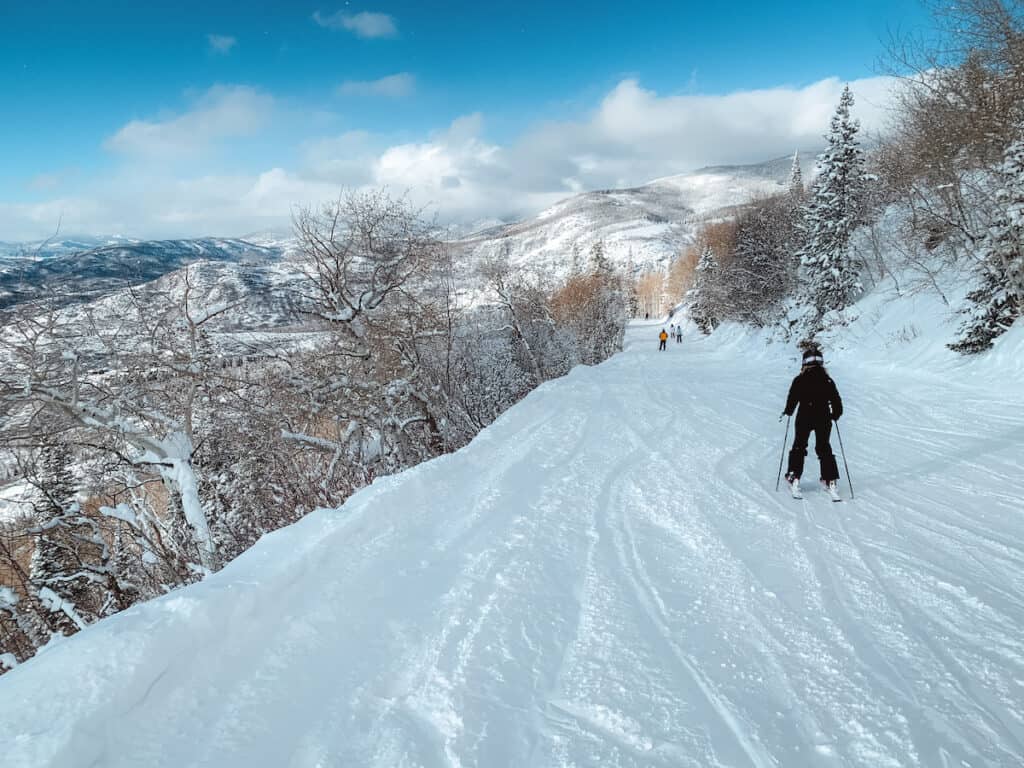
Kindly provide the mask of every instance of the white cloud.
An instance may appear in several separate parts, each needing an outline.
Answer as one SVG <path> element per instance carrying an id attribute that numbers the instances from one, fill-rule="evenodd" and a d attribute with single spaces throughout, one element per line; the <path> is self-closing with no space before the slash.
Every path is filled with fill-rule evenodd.
<path id="1" fill-rule="evenodd" d="M 350 14 L 340 11 L 325 16 L 319 10 L 313 13 L 313 19 L 319 25 L 326 28 L 348 30 L 360 37 L 367 38 L 388 38 L 397 36 L 398 32 L 393 17 L 388 14 L 364 11 L 354 14 Z"/>
<path id="2" fill-rule="evenodd" d="M 63 186 L 61 198 L 38 204 L 0 205 L 0 230 L 7 239 L 49 235 L 63 211 L 64 231 L 117 232 L 144 237 L 242 233 L 262 228 L 287 226 L 294 206 L 335 198 L 341 189 L 387 186 L 397 193 L 408 192 L 415 203 L 433 206 L 442 221 L 530 215 L 565 196 L 581 190 L 631 185 L 709 165 L 757 162 L 821 145 L 844 83 L 834 77 L 802 87 L 783 87 L 718 95 L 659 95 L 631 79 L 620 82 L 581 118 L 538 124 L 510 142 L 487 140 L 483 118 L 477 114 L 461 117 L 441 132 L 416 140 L 399 142 L 357 129 L 280 148 L 285 158 L 294 152 L 299 159 L 291 168 L 275 157 L 263 168 L 237 175 L 217 173 L 217 141 L 254 132 L 276 110 L 270 97 L 243 87 L 216 87 L 197 99 L 190 112 L 160 120 L 132 121 L 106 142 L 123 160 L 119 170 L 104 180 L 83 181 L 79 173 L 74 196 Z M 881 130 L 893 81 L 883 77 L 851 82 L 856 101 L 854 112 L 867 131 Z M 183 177 L 187 163 L 151 163 L 152 156 L 169 153 L 174 157 L 206 149 L 201 165 L 212 172 L 196 178 Z M 310 125 L 308 110 L 294 119 Z"/>
<path id="3" fill-rule="evenodd" d="M 821 146 L 844 83 L 832 77 L 802 88 L 785 87 L 735 92 L 730 94 L 661 96 L 640 86 L 635 80 L 624 80 L 605 96 L 598 107 L 586 120 L 547 124 L 527 133 L 510 149 L 517 157 L 516 165 L 551 178 L 576 178 L 589 188 L 634 183 L 686 171 L 702 165 L 748 163 L 784 155 L 796 149 Z M 866 130 L 880 131 L 893 80 L 882 77 L 851 82 L 857 102 L 855 112 Z"/>
<path id="4" fill-rule="evenodd" d="M 105 222 L 108 215 L 103 202 L 95 197 L 89 198 L 60 197 L 38 203 L 0 203 L 0 231 L 4 231 L 4 239 L 12 241 L 32 240 L 52 235 L 59 223 L 63 233 L 87 234 L 98 231 L 94 222 L 98 221 Z"/>
<path id="5" fill-rule="evenodd" d="M 144 173 L 135 168 L 125 170 L 92 186 L 78 195 L 62 197 L 36 204 L 0 204 L 0 228 L 5 240 L 18 241 L 50 236 L 60 220 L 62 233 L 95 234 L 119 234 L 144 238 L 219 236 L 239 235 L 263 229 L 288 229 L 293 208 L 337 198 L 339 185 L 306 178 L 276 167 L 260 173 L 249 175 L 214 174 L 178 180 L 163 174 Z"/>
<path id="6" fill-rule="evenodd" d="M 402 72 L 375 80 L 367 81 L 345 81 L 337 87 L 336 94 L 344 96 L 382 96 L 395 98 L 406 96 L 412 93 L 415 88 L 415 77 L 410 73 Z"/>
<path id="7" fill-rule="evenodd" d="M 315 180 L 332 181 L 342 185 L 356 187 L 371 184 L 373 180 L 373 166 L 380 149 L 372 135 L 363 131 L 349 131 L 338 136 L 320 139 L 306 143 L 302 148 L 303 175 Z"/>
<path id="8" fill-rule="evenodd" d="M 447 131 L 424 142 L 384 148 L 373 166 L 375 183 L 408 190 L 421 201 L 437 205 L 441 216 L 464 219 L 527 215 L 559 198 L 587 189 L 634 185 L 708 165 L 753 163 L 790 154 L 794 150 L 821 146 L 844 83 L 834 77 L 800 88 L 784 87 L 719 95 L 660 96 L 629 79 L 620 83 L 605 96 L 594 111 L 580 120 L 540 124 L 507 145 L 499 146 L 482 140 L 482 120 L 478 115 L 456 121 Z M 868 132 L 881 130 L 893 81 L 887 78 L 871 78 L 850 83 L 857 100 L 854 112 Z"/>
<path id="9" fill-rule="evenodd" d="M 373 184 L 408 193 L 418 204 L 436 207 L 443 218 L 473 219 L 485 216 L 525 212 L 535 200 L 531 192 L 515 182 L 515 174 L 506 150 L 481 138 L 483 119 L 478 113 L 456 119 L 448 129 L 426 142 L 402 144 L 389 147 L 379 154 L 373 164 Z"/>
<path id="10" fill-rule="evenodd" d="M 273 107 L 273 98 L 247 86 L 213 86 L 201 96 L 190 111 L 162 120 L 132 120 L 105 141 L 104 147 L 111 151 L 127 155 L 158 158 L 195 153 L 207 148 L 215 141 L 254 134 L 269 117 Z"/>
<path id="11" fill-rule="evenodd" d="M 64 180 L 64 173 L 42 173 L 33 177 L 27 184 L 27 188 L 33 191 L 51 191 L 60 187 Z"/>
<path id="12" fill-rule="evenodd" d="M 228 54 L 237 43 L 237 39 L 233 36 L 214 34 L 207 34 L 207 41 L 211 52 L 219 54 Z"/>

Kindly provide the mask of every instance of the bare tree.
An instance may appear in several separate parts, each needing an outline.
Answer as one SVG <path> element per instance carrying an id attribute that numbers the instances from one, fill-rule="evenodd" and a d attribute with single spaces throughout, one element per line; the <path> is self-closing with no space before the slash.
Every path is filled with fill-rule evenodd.
<path id="1" fill-rule="evenodd" d="M 308 279 L 305 296 L 312 301 L 314 316 L 337 329 L 343 354 L 365 358 L 370 357 L 367 318 L 391 296 L 405 291 L 408 284 L 437 254 L 439 243 L 432 229 L 406 200 L 391 198 L 385 191 L 349 193 L 318 210 L 302 209 L 295 216 L 294 223 L 301 254 L 300 267 Z"/>
<path id="2" fill-rule="evenodd" d="M 948 265 L 965 256 L 971 258 L 998 206 L 993 196 L 990 169 L 1001 160 L 1004 151 L 1011 142 L 1024 107 L 1024 4 L 1017 0 L 958 0 L 932 3 L 937 33 L 930 37 L 902 37 L 891 42 L 885 68 L 900 79 L 890 138 L 877 153 L 876 166 L 887 188 L 911 210 L 913 226 L 935 258 L 943 256 L 936 246 L 947 244 Z"/>
<path id="3" fill-rule="evenodd" d="M 300 246 L 300 267 L 307 278 L 303 294 L 312 307 L 310 314 L 330 335 L 329 347 L 319 350 L 316 359 L 300 361 L 292 374 L 291 388 L 308 407 L 294 411 L 299 418 L 284 426 L 284 437 L 305 450 L 329 454 L 332 478 L 343 461 L 362 468 L 364 479 L 402 469 L 439 452 L 439 435 L 430 400 L 420 388 L 422 339 L 443 337 L 444 331 L 433 323 L 443 318 L 434 311 L 438 297 L 431 278 L 445 253 L 434 227 L 403 199 L 394 199 L 384 192 L 349 193 L 315 212 L 305 208 L 294 217 Z"/>
<path id="4" fill-rule="evenodd" d="M 220 565 L 199 491 L 199 479 L 193 458 L 200 437 L 197 426 L 199 405 L 233 390 L 233 383 L 217 365 L 204 330 L 209 322 L 230 309 L 230 305 L 206 306 L 197 298 L 191 266 L 159 288 L 140 293 L 132 291 L 121 297 L 122 326 L 113 334 L 71 312 L 38 306 L 35 312 L 22 308 L 11 321 L 4 338 L 11 366 L 6 398 L 16 411 L 3 430 L 7 444 L 25 449 L 46 447 L 56 434 L 70 444 L 101 450 L 124 465 L 155 474 L 167 490 L 168 516 L 181 520 L 177 530 L 186 539 L 199 567 L 207 572 Z M 115 367 L 94 371 L 88 366 L 93 359 Z"/>
<path id="5" fill-rule="evenodd" d="M 557 363 L 553 371 L 547 362 L 554 357 L 549 352 L 553 351 L 555 323 L 548 304 L 547 292 L 536 278 L 532 279 L 514 269 L 507 246 L 500 253 L 483 261 L 478 268 L 485 285 L 504 314 L 502 324 L 495 328 L 495 332 L 511 331 L 517 350 L 534 379 L 534 386 L 566 371 Z"/>

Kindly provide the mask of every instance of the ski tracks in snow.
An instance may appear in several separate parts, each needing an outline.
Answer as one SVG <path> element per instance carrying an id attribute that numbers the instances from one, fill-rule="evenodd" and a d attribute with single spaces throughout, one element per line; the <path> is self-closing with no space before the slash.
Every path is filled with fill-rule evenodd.
<path id="1" fill-rule="evenodd" d="M 848 404 L 842 427 L 858 498 L 835 505 L 810 482 L 803 502 L 774 491 L 781 428 L 775 421 L 791 377 L 762 360 L 741 360 L 692 338 L 662 354 L 641 339 L 644 327 L 631 330 L 626 353 L 543 386 L 461 451 L 376 483 L 336 512 L 315 514 L 274 535 L 209 580 L 102 622 L 0 679 L 0 717 L 14 737 L 5 757 L 13 766 L 245 766 L 421 768 L 687 768 L 1020 766 L 1024 759 L 1024 416 L 1006 392 L 960 386 L 955 407 L 931 378 L 867 371 L 832 371 Z M 817 475 L 812 449 L 806 476 Z"/>

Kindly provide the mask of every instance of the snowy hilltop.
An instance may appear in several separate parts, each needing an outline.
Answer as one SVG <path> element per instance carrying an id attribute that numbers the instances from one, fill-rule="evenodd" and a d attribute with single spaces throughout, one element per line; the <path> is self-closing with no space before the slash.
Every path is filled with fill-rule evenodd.
<path id="1" fill-rule="evenodd" d="M 658 179 L 640 187 L 592 191 L 571 196 L 531 218 L 518 222 L 495 226 L 455 241 L 472 258 L 480 259 L 506 252 L 512 263 L 523 267 L 560 273 L 568 269 L 573 251 L 584 253 L 600 242 L 611 262 L 630 272 L 665 269 L 693 241 L 697 229 L 706 221 L 729 215 L 738 206 L 785 191 L 791 168 L 791 157 L 751 165 L 707 167 L 690 173 Z M 813 154 L 800 152 L 800 161 L 810 174 L 813 170 Z"/>

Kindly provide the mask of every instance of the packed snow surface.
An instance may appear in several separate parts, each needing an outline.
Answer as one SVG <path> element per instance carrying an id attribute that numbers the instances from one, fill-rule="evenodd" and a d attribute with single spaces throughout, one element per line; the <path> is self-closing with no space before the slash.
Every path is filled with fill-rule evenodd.
<path id="1" fill-rule="evenodd" d="M 694 338 L 657 352 L 657 325 L 633 326 L 623 355 L 542 386 L 459 452 L 373 484 L 336 511 L 320 511 L 270 536 L 214 577 L 98 623 L 0 678 L 3 766 L 293 766 L 672 766 L 1020 766 L 1024 760 L 1024 392 L 1020 379 L 985 373 L 957 376 L 872 362 L 871 354 L 837 354 L 829 365 L 847 404 L 841 427 L 857 497 L 835 505 L 811 481 L 802 503 L 774 490 L 784 427 L 776 420 L 796 363 L 746 338 Z M 805 479 L 817 477 L 813 451 Z"/>

